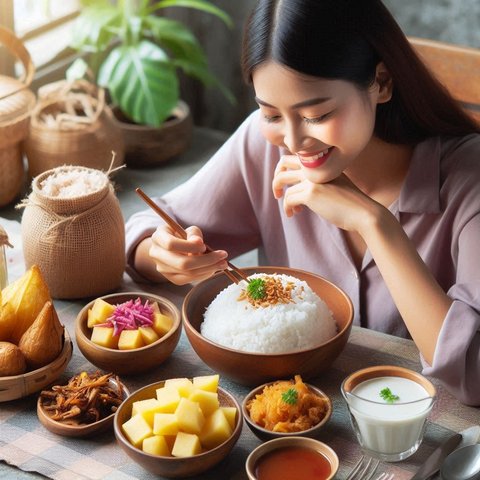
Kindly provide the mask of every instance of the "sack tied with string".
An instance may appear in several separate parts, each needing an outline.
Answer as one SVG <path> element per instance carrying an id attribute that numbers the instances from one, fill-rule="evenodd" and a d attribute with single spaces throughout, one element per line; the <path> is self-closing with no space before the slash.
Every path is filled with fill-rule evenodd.
<path id="1" fill-rule="evenodd" d="M 59 299 L 71 299 L 97 296 L 114 291 L 121 283 L 125 266 L 125 237 L 124 220 L 119 203 L 107 173 L 99 170 L 76 166 L 62 166 L 47 171 L 34 178 L 32 182 L 32 193 L 16 208 L 24 208 L 21 224 L 24 257 L 27 269 L 34 264 L 39 266 L 49 287 L 52 297 Z"/>

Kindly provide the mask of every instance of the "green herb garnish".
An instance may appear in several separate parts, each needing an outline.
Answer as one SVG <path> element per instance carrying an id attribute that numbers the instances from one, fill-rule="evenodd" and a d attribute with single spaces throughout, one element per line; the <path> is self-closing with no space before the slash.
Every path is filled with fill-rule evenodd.
<path id="1" fill-rule="evenodd" d="M 266 297 L 266 281 L 261 278 L 255 278 L 250 280 L 247 286 L 247 295 L 254 300 L 260 300 Z"/>
<path id="2" fill-rule="evenodd" d="M 385 387 L 387 388 L 383 388 L 380 392 L 380 396 L 388 403 L 393 403 L 398 400 L 399 400 L 399 396 L 392 393 L 393 392 L 389 389 L 391 388 Z"/>
<path id="3" fill-rule="evenodd" d="M 296 389 L 295 388 L 291 388 L 286 391 L 282 393 L 281 397 L 283 401 L 284 402 L 290 405 L 294 405 L 297 403 L 298 397 L 298 393 Z"/>

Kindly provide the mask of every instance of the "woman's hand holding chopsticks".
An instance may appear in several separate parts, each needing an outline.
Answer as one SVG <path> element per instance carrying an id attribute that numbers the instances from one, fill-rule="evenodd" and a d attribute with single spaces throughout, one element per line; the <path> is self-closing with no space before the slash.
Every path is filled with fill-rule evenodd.
<path id="1" fill-rule="evenodd" d="M 199 281 L 207 278 L 217 271 L 227 269 L 227 252 L 221 250 L 207 251 L 207 247 L 204 243 L 201 230 L 197 227 L 193 226 L 186 228 L 187 238 L 180 238 L 176 232 L 168 225 L 161 225 L 152 235 L 148 251 L 149 258 L 154 261 L 157 272 L 161 273 L 166 279 L 175 284 L 180 285 Z"/>

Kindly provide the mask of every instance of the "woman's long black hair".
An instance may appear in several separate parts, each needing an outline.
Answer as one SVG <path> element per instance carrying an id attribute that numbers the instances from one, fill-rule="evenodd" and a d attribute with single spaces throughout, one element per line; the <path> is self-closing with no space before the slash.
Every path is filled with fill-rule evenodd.
<path id="1" fill-rule="evenodd" d="M 377 63 L 383 61 L 393 80 L 393 93 L 390 101 L 377 106 L 375 133 L 379 138 L 391 143 L 413 144 L 433 135 L 464 135 L 480 131 L 480 126 L 462 110 L 460 106 L 426 68 L 415 52 L 394 18 L 380 0 L 259 0 L 251 14 L 245 28 L 242 57 L 242 68 L 245 79 L 250 83 L 254 68 L 269 59 L 306 75 L 330 79 L 340 79 L 354 82 L 360 89 L 366 89 L 374 82 Z"/>

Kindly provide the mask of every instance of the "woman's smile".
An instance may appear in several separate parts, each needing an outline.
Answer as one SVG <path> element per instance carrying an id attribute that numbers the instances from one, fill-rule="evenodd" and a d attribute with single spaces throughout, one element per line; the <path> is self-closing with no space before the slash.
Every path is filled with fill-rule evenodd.
<path id="1" fill-rule="evenodd" d="M 333 148 L 334 147 L 330 147 L 322 151 L 306 154 L 297 153 L 297 157 L 298 157 L 302 165 L 307 168 L 317 168 L 323 165 L 328 159 Z"/>

